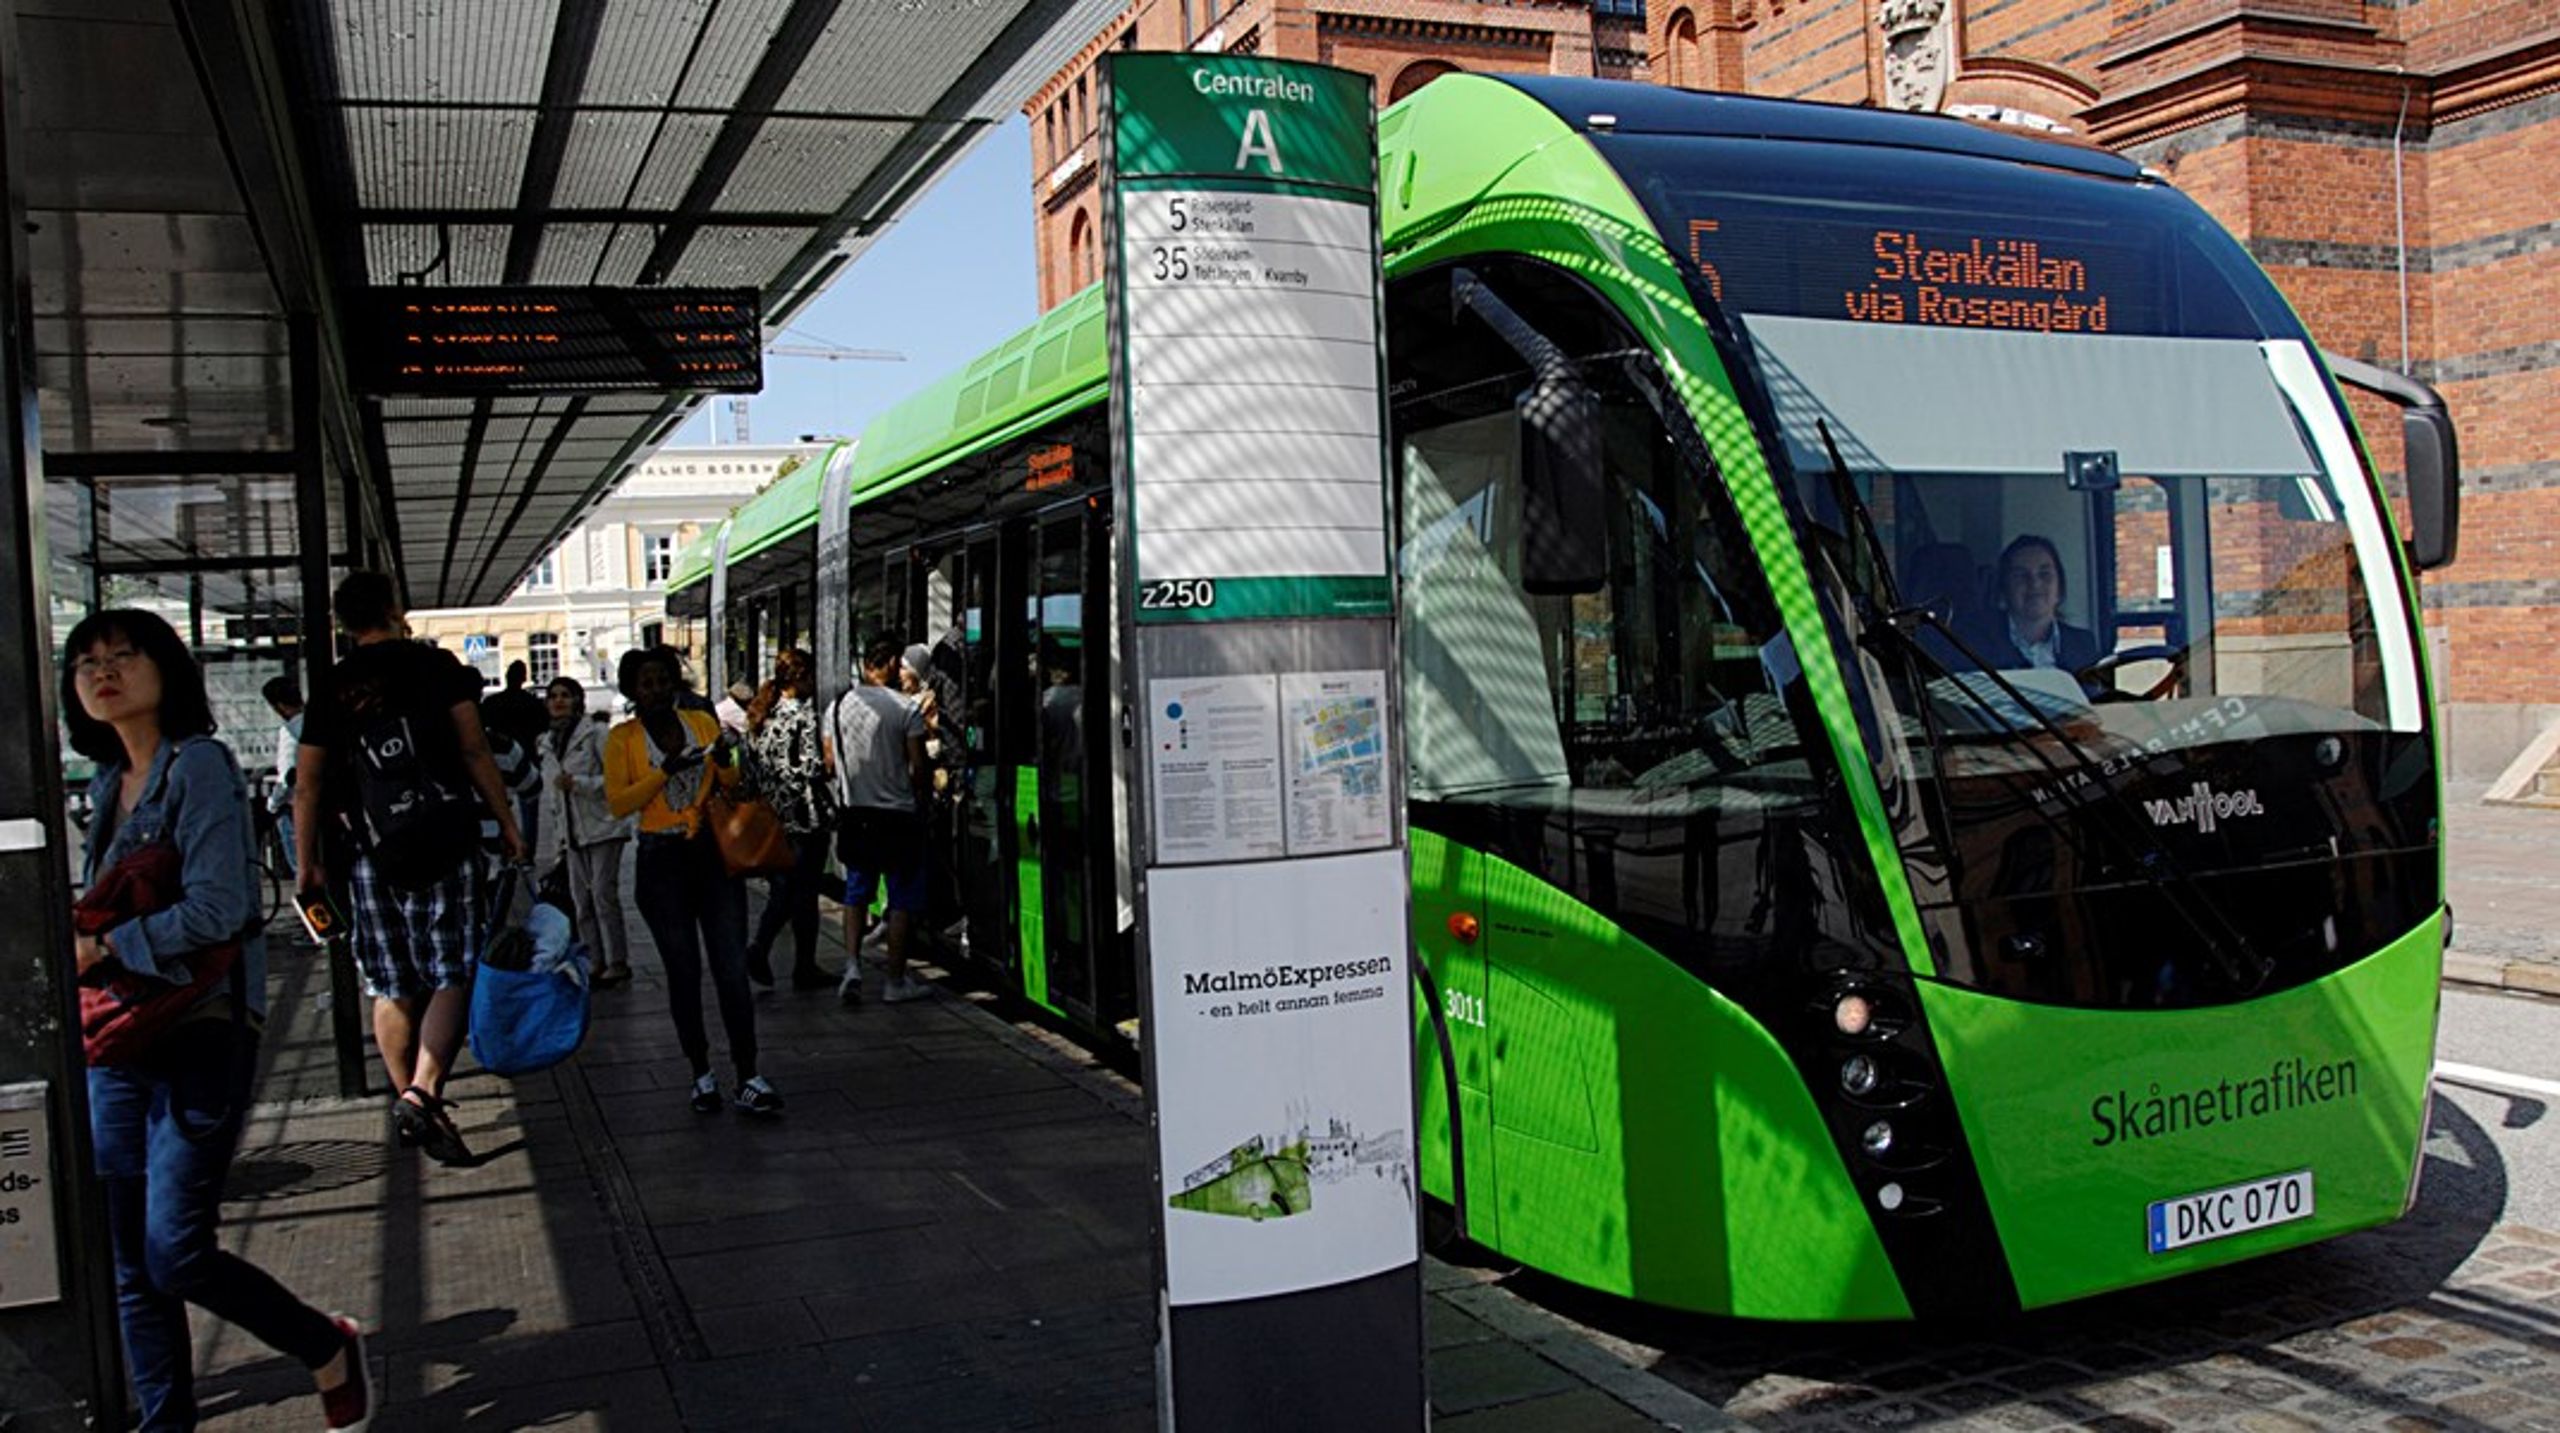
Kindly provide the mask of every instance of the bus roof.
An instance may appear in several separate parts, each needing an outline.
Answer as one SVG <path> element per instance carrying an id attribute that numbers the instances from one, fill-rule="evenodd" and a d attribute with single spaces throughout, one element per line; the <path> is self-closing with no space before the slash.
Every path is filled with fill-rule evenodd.
<path id="1" fill-rule="evenodd" d="M 2030 135 L 1947 116 L 1794 100 L 1772 99 L 1585 78 L 1549 76 L 1493 76 L 1537 100 L 1575 131 L 1793 140 L 1934 151 L 2048 167 L 2128 180 L 2142 177 L 2141 165 L 2081 140 Z"/>
<path id="2" fill-rule="evenodd" d="M 917 477 L 1029 432 L 1061 415 L 1100 401 L 1107 389 L 1108 372 L 1103 290 L 1099 283 L 1087 287 L 969 365 L 887 409 L 863 429 L 853 455 L 850 490 L 856 504 L 902 486 Z M 736 510 L 729 560 L 753 555 L 815 525 L 826 461 L 814 461 Z M 670 593 L 708 578 L 714 535 L 708 534 L 679 558 Z"/>
<path id="3" fill-rule="evenodd" d="M 1015 438 L 1106 396 L 1108 376 L 1104 289 L 1097 281 L 967 366 L 887 409 L 863 429 L 853 459 L 850 490 L 855 504 L 886 494 L 925 474 Z M 1648 84 L 1545 76 L 1483 76 L 1532 99 L 1577 132 L 1752 137 L 1936 151 L 2128 179 L 2141 177 L 2140 166 L 2092 146 L 2031 137 L 1941 116 L 1673 89 Z M 730 561 L 761 551 L 815 524 L 825 462 L 816 462 L 737 511 Z M 669 593 L 707 579 L 716 530 L 679 556 Z M 1450 83 L 1420 91 L 1395 108 L 1410 108 Z"/>
<path id="4" fill-rule="evenodd" d="M 833 445 L 766 486 L 734 511 L 731 521 L 728 558 L 733 564 L 755 555 L 815 525 L 824 472 L 841 444 Z"/>
<path id="5" fill-rule="evenodd" d="M 720 534 L 735 518 L 734 510 L 731 515 L 704 528 L 695 541 L 680 552 L 671 569 L 666 588 L 671 593 L 708 578 Z"/>

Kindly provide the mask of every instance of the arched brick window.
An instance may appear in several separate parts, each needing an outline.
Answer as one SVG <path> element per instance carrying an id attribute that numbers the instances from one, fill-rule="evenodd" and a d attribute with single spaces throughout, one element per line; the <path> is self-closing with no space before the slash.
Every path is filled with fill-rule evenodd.
<path id="1" fill-rule="evenodd" d="M 1461 72 L 1459 67 L 1441 60 L 1425 59 L 1413 62 L 1398 73 L 1389 88 L 1386 102 L 1391 104 L 1410 95 L 1429 83 L 1445 75 Z"/>
<path id="2" fill-rule="evenodd" d="M 1069 278 L 1071 290 L 1080 290 L 1094 282 L 1098 275 L 1093 228 L 1088 212 L 1080 208 L 1072 216 L 1069 239 Z"/>
<path id="3" fill-rule="evenodd" d="M 1669 85 L 1679 88 L 1702 89 L 1710 87 L 1700 47 L 1697 23 L 1693 12 L 1683 9 L 1673 13 L 1666 26 L 1666 57 Z"/>

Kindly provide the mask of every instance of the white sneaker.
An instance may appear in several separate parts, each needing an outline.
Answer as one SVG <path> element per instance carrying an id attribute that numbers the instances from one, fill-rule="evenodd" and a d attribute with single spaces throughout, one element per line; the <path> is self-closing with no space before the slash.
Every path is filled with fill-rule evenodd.
<path id="1" fill-rule="evenodd" d="M 881 997 L 884 1003 L 903 1003 L 927 998 L 933 994 L 933 987 L 927 983 L 908 977 L 886 982 Z"/>
<path id="2" fill-rule="evenodd" d="M 863 998 L 861 965 L 859 961 L 848 961 L 838 987 L 839 1002 L 848 1005 L 859 1005 Z"/>

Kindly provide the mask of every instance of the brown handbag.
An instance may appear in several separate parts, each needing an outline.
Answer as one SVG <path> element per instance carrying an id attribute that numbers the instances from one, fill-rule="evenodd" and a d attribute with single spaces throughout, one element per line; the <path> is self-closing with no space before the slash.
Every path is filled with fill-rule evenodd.
<path id="1" fill-rule="evenodd" d="M 765 801 L 737 797 L 716 787 L 705 802 L 706 823 L 719 847 L 726 868 L 732 876 L 772 876 L 790 871 L 796 863 L 796 851 L 775 810 Z"/>

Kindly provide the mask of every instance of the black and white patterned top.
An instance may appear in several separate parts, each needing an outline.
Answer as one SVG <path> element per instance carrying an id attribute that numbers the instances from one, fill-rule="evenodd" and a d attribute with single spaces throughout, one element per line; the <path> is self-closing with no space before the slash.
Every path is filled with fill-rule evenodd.
<path id="1" fill-rule="evenodd" d="M 821 809 L 819 792 L 822 758 L 813 705 L 805 698 L 782 696 L 775 703 L 763 726 L 749 738 L 754 792 L 773 807 L 786 831 L 796 836 L 822 831 L 828 824 L 827 813 Z"/>

